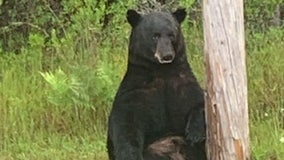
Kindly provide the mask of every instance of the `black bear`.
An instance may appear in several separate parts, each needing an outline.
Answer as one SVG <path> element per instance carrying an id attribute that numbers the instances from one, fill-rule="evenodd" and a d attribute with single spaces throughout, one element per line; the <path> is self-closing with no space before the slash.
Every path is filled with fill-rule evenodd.
<path id="1" fill-rule="evenodd" d="M 168 136 L 158 140 L 149 145 L 144 151 L 143 155 L 145 160 L 200 160 L 198 159 L 203 160 L 205 155 L 204 151 L 202 154 L 202 147 L 200 151 L 200 146 L 191 146 L 186 143 L 183 137 L 179 136 Z"/>
<path id="2" fill-rule="evenodd" d="M 176 146 L 186 150 L 185 155 L 186 159 L 195 160 L 201 160 L 206 159 L 205 152 L 205 142 L 206 130 L 204 110 L 204 96 L 201 88 L 192 72 L 187 59 L 184 40 L 180 26 L 186 16 L 186 11 L 183 9 L 179 9 L 172 13 L 168 12 L 154 12 L 144 15 L 138 13 L 134 10 L 128 10 L 127 15 L 127 19 L 132 27 L 129 46 L 128 64 L 126 73 L 117 92 L 109 118 L 108 127 L 107 147 L 110 160 L 147 160 L 154 159 L 158 160 L 171 159 L 171 155 L 165 155 L 157 154 L 158 151 L 153 144 L 163 137 L 176 136 L 182 137 L 186 145 L 179 143 Z M 155 149 L 150 149 L 152 145 Z M 179 157 L 184 155 L 183 152 Z"/>
<path id="3" fill-rule="evenodd" d="M 183 137 L 174 136 L 170 136 L 158 140 L 153 143 L 146 148 L 143 153 L 144 159 L 149 160 L 184 160 L 189 158 L 190 157 L 186 157 L 186 143 L 183 138 Z"/>

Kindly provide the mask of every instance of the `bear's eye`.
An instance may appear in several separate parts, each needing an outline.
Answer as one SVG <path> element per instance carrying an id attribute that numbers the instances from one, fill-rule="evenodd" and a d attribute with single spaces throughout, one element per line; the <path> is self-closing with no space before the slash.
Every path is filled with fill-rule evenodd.
<path id="1" fill-rule="evenodd" d="M 154 33 L 153 37 L 151 38 L 154 40 L 158 40 L 160 37 L 161 36 L 160 33 Z"/>
<path id="2" fill-rule="evenodd" d="M 172 42 L 175 41 L 175 35 L 171 33 L 169 34 L 168 35 L 169 38 Z"/>

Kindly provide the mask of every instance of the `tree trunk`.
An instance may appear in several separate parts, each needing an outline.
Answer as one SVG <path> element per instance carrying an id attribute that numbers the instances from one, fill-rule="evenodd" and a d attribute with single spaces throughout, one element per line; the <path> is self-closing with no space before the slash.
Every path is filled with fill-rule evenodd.
<path id="1" fill-rule="evenodd" d="M 246 160 L 250 159 L 249 154 L 249 135 L 248 116 L 247 93 L 246 60 L 244 35 L 243 0 L 203 0 L 204 31 L 205 45 L 205 53 L 207 84 L 206 105 L 207 137 L 207 155 L 209 160 Z"/>
<path id="2" fill-rule="evenodd" d="M 276 5 L 273 18 L 272 21 L 273 26 L 278 27 L 281 25 L 281 15 L 280 4 L 279 4 L 277 5 Z"/>

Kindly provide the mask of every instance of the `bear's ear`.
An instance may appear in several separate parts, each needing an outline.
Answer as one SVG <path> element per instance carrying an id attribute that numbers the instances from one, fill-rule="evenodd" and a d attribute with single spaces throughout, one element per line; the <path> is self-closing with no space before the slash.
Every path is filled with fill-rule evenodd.
<path id="1" fill-rule="evenodd" d="M 132 27 L 135 27 L 138 23 L 141 17 L 141 15 L 134 10 L 128 10 L 127 13 L 127 19 L 129 23 Z"/>
<path id="2" fill-rule="evenodd" d="M 174 12 L 172 13 L 174 17 L 175 17 L 179 24 L 180 23 L 181 24 L 184 20 L 186 16 L 187 12 L 186 14 L 185 8 L 180 8 L 178 9 Z"/>

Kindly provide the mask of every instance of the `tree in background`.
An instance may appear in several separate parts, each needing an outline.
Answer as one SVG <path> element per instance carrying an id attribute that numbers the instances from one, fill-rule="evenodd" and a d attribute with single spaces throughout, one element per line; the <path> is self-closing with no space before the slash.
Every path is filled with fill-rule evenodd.
<path id="1" fill-rule="evenodd" d="M 64 31 L 73 23 L 72 18 L 73 16 L 77 15 L 80 9 L 91 7 L 93 13 L 100 16 L 100 22 L 103 29 L 107 28 L 109 23 L 113 20 L 113 15 L 117 13 L 118 6 L 125 5 L 116 0 L 103 0 L 91 1 L 83 0 L 77 1 L 69 0 L 71 1 L 63 0 L 36 0 L 32 1 L 28 0 L 2 0 L 0 7 L 0 46 L 5 51 L 18 53 L 22 47 L 27 45 L 29 35 L 32 33 L 39 33 L 45 36 L 48 42 L 52 30 L 56 30 L 57 37 L 64 37 Z M 252 32 L 265 31 L 268 27 L 273 26 L 282 27 L 284 16 L 284 4 L 283 0 L 277 1 L 273 1 L 267 0 L 263 1 L 255 0 L 250 1 L 245 1 L 245 20 L 246 27 L 250 29 Z M 145 12 L 150 9 L 157 8 L 166 9 L 166 10 L 178 8 L 180 0 L 136 0 L 138 10 Z M 195 0 L 191 6 L 186 6 L 189 11 L 189 20 L 191 24 L 197 23 L 201 24 L 202 20 L 201 11 L 201 0 Z"/>
<path id="2" fill-rule="evenodd" d="M 0 7 L 0 32 L 1 46 L 4 51 L 12 51 L 19 52 L 22 46 L 27 45 L 29 34 L 34 31 L 40 32 L 46 36 L 49 34 L 52 29 L 61 30 L 64 23 L 61 23 L 65 20 L 54 20 L 59 17 L 60 13 L 63 11 L 63 7 L 61 4 L 61 0 L 51 0 L 43 1 L 37 0 L 33 1 L 27 0 L 3 0 L 3 1 Z"/>
<path id="3" fill-rule="evenodd" d="M 137 0 L 137 7 L 139 11 L 144 12 L 148 12 L 154 9 L 155 10 L 173 10 L 177 8 L 179 4 L 179 0 Z"/>

